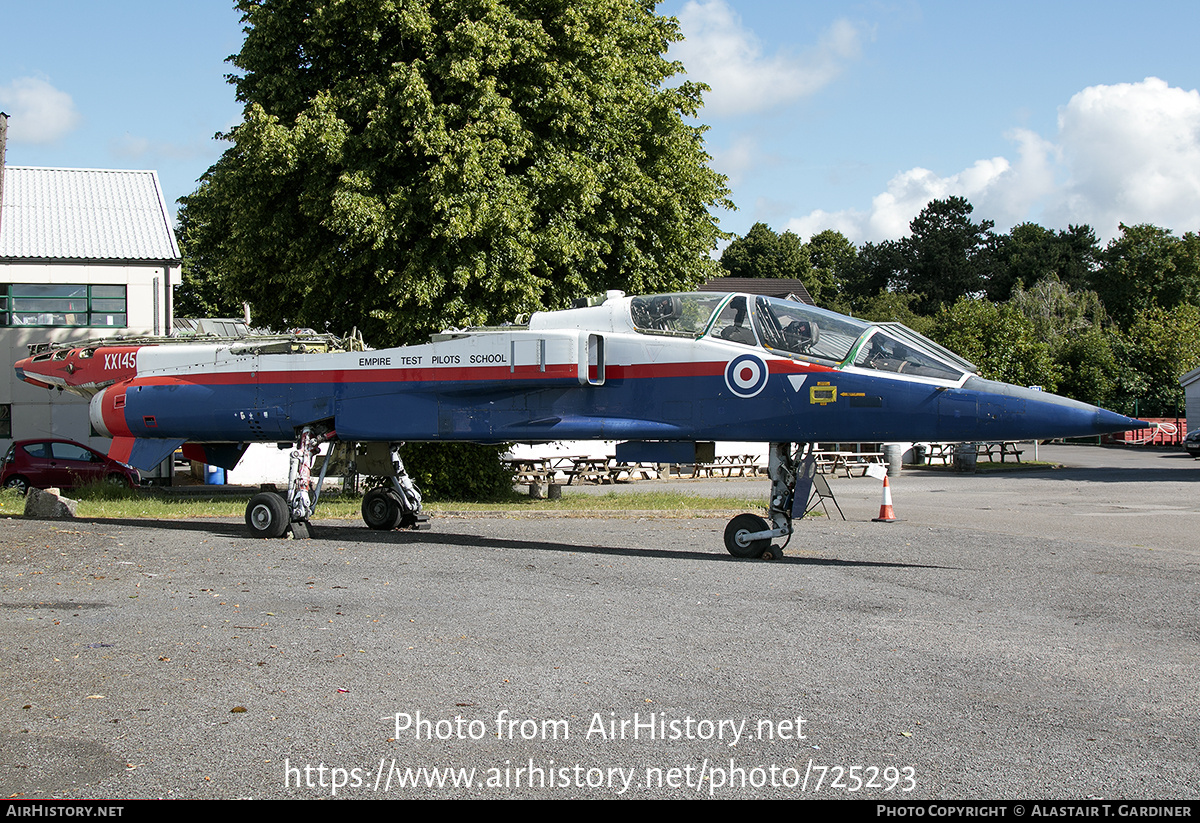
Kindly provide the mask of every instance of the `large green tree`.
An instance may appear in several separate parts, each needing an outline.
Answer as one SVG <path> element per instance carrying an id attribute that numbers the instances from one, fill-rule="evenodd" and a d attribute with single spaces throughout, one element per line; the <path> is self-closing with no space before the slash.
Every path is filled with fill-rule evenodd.
<path id="1" fill-rule="evenodd" d="M 1168 310 L 1185 303 L 1200 305 L 1200 236 L 1190 232 L 1178 238 L 1170 230 L 1147 224 L 1128 226 L 1121 224 L 1121 236 L 1110 241 L 1103 254 L 1103 267 L 1094 272 L 1091 286 L 1098 292 L 1107 310 L 1123 328 L 1128 328 L 1137 313 L 1157 305 Z"/>
<path id="2" fill-rule="evenodd" d="M 901 241 L 884 240 L 878 244 L 867 242 L 859 249 L 850 267 L 848 275 L 844 281 L 844 304 L 848 303 L 851 311 L 858 312 L 877 295 L 886 291 L 903 291 L 900 282 L 906 269 L 904 250 Z M 919 299 L 921 295 L 915 295 L 913 299 Z"/>
<path id="3" fill-rule="evenodd" d="M 759 222 L 753 225 L 744 237 L 735 237 L 722 253 L 720 264 L 730 276 L 749 278 L 788 278 L 804 280 L 811 270 L 808 252 L 800 238 L 792 232 L 777 233 L 764 223 Z"/>
<path id="4" fill-rule="evenodd" d="M 933 339 L 976 364 L 982 377 L 1020 385 L 1040 385 L 1049 391 L 1054 391 L 1061 376 L 1048 344 L 1039 338 L 1033 324 L 1010 304 L 996 304 L 989 301 L 964 297 L 939 312 L 930 334 Z"/>
<path id="5" fill-rule="evenodd" d="M 1087 225 L 1071 225 L 1068 230 L 1055 232 L 1033 223 L 1026 222 L 1013 227 L 1007 235 L 993 236 L 987 253 L 988 261 L 983 268 L 988 277 L 986 287 L 989 300 L 1006 301 L 1016 289 L 1022 286 L 1029 288 L 1045 278 L 1054 276 L 1073 290 L 1087 289 L 1098 266 L 1102 252 L 1094 231 Z"/>
<path id="6" fill-rule="evenodd" d="M 1185 410 L 1184 390 L 1179 383 L 1180 378 L 1189 371 L 1200 366 L 1200 307 L 1189 303 L 1181 303 L 1168 310 L 1156 304 L 1136 312 L 1126 333 L 1114 339 L 1113 349 L 1120 371 L 1117 378 L 1116 407 L 1125 413 L 1146 416 L 1170 417 L 1180 414 Z"/>
<path id="7" fill-rule="evenodd" d="M 812 285 L 807 285 L 809 292 L 820 306 L 840 311 L 847 311 L 850 305 L 844 295 L 847 280 L 852 276 L 857 257 L 857 249 L 841 232 L 834 230 L 824 230 L 812 236 L 806 244 L 811 267 L 810 278 Z"/>
<path id="8" fill-rule="evenodd" d="M 917 308 L 924 312 L 934 312 L 938 307 L 950 305 L 960 298 L 976 296 L 982 292 L 987 281 L 988 250 L 994 221 L 973 222 L 970 216 L 974 208 L 964 197 L 952 196 L 946 199 L 932 200 L 910 223 L 910 235 L 901 241 L 906 269 L 901 278 L 901 284 L 907 292 L 921 295 Z"/>
<path id="9" fill-rule="evenodd" d="M 682 68 L 663 58 L 670 43 L 681 38 L 675 20 L 656 16 L 651 0 L 238 0 L 246 34 L 231 80 L 244 107 L 244 121 L 224 136 L 232 145 L 183 204 L 184 242 L 198 268 L 217 275 L 229 297 L 251 301 L 257 322 L 361 330 L 376 344 L 410 342 L 447 325 L 494 323 L 537 308 L 565 306 L 574 297 L 611 287 L 638 292 L 687 287 L 714 272 L 709 253 L 721 235 L 710 209 L 729 206 L 725 179 L 709 169 L 700 127 L 686 121 L 699 112 L 702 85 L 671 80 Z"/>

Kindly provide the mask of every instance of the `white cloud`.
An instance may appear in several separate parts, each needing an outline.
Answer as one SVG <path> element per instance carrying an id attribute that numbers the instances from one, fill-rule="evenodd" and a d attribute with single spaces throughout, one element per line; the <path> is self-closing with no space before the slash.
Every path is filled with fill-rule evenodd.
<path id="1" fill-rule="evenodd" d="M 863 34 L 859 28 L 847 20 L 839 19 L 825 32 L 816 46 L 801 57 L 780 53 L 767 57 L 754 33 L 744 28 L 740 19 L 723 0 L 690 0 L 678 16 L 686 40 L 671 46 L 670 57 L 684 63 L 689 79 L 708 84 L 712 90 L 705 97 L 705 115 L 719 117 L 759 112 L 813 93 L 828 84 L 848 61 L 859 57 Z"/>
<path id="2" fill-rule="evenodd" d="M 1147 222 L 1182 232 L 1200 229 L 1200 92 L 1169 87 L 1165 81 L 1151 77 L 1139 83 L 1089 87 L 1075 95 L 1059 113 L 1059 137 L 1065 168 L 1070 176 L 1057 203 L 1047 211 L 1062 222 L 1089 223 L 1103 236 L 1116 235 L 1120 221 L 1129 224 Z"/>
<path id="3" fill-rule="evenodd" d="M 55 88 L 48 82 L 39 78 L 27 77 L 14 80 L 6 86 L 0 86 L 0 107 L 10 115 L 8 134 L 8 139 L 15 143 L 45 144 L 56 141 L 77 127 L 82 120 L 70 95 Z"/>
<path id="4" fill-rule="evenodd" d="M 755 138 L 748 136 L 742 136 L 735 139 L 732 145 L 724 149 L 711 149 L 713 167 L 718 169 L 728 177 L 731 186 L 736 186 L 741 183 L 747 173 L 756 168 L 763 162 L 763 157 Z"/>
<path id="5" fill-rule="evenodd" d="M 927 169 L 915 168 L 893 177 L 867 210 L 815 211 L 789 221 L 787 228 L 805 238 L 826 228 L 838 229 L 855 243 L 899 238 L 908 234 L 908 224 L 930 200 L 957 195 L 967 198 L 975 208 L 973 218 L 994 220 L 1001 232 L 1029 219 L 1052 229 L 1064 229 L 1071 224 L 1090 224 L 1103 239 L 1117 235 L 1119 224 L 1152 223 L 1181 233 L 1200 229 L 1200 92 L 1173 88 L 1155 77 L 1138 83 L 1088 87 L 1074 96 L 1059 112 L 1057 143 L 1030 131 L 1016 128 L 1006 136 L 1016 144 L 1016 161 L 1001 157 L 978 161 L 955 175 L 941 176 Z"/>
<path id="6" fill-rule="evenodd" d="M 956 195 L 966 197 L 976 208 L 974 217 L 982 219 L 980 206 L 1000 183 L 1012 175 L 1013 168 L 1003 156 L 980 161 L 963 171 L 950 177 L 942 177 L 930 170 L 918 167 L 896 175 L 888 182 L 886 191 L 874 197 L 868 211 L 850 209 L 832 213 L 819 210 L 788 222 L 787 229 L 804 238 L 828 228 L 838 229 L 855 243 L 899 238 L 907 235 L 910 221 L 932 200 Z"/>
<path id="7" fill-rule="evenodd" d="M 215 150 L 219 154 L 219 148 L 210 140 L 198 140 L 187 144 L 156 140 L 126 132 L 122 135 L 109 141 L 108 145 L 109 153 L 123 163 L 134 163 L 154 165 L 165 162 L 188 161 L 198 158 L 205 159 L 212 158 Z"/>
<path id="8" fill-rule="evenodd" d="M 147 138 L 135 136 L 127 132 L 118 139 L 110 141 L 110 152 L 120 158 L 131 160 L 139 160 L 152 152 L 151 142 Z"/>

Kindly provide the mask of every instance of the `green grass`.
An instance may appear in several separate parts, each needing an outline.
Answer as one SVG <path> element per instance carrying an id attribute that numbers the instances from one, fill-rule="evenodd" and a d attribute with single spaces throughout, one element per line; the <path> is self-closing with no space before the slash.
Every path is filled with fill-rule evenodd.
<path id="1" fill-rule="evenodd" d="M 431 514 L 451 512 L 555 514 L 585 517 L 594 513 L 622 511 L 651 511 L 666 516 L 689 517 L 708 512 L 758 511 L 764 502 L 757 498 L 695 496 L 676 491 L 612 492 L 600 495 L 567 494 L 560 500 L 534 500 L 521 494 L 496 502 L 426 501 L 425 510 Z M 175 519 L 222 517 L 242 518 L 249 498 L 222 496 L 176 496 L 145 490 L 123 489 L 106 484 L 65 493 L 69 497 L 78 501 L 77 516 L 83 518 L 168 520 Z M 317 511 L 317 519 L 360 519 L 362 498 L 323 495 Z M 1 490 L 0 495 L 0 516 L 20 516 L 24 510 L 24 498 L 10 490 Z"/>
<path id="2" fill-rule="evenodd" d="M 6 516 L 21 515 L 24 510 L 24 497 L 11 489 L 0 489 L 0 516 Z"/>

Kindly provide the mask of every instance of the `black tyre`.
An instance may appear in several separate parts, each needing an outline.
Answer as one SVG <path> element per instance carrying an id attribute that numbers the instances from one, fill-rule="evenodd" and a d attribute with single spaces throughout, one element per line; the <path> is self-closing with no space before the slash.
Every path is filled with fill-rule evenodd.
<path id="1" fill-rule="evenodd" d="M 14 489 L 24 496 L 27 492 L 29 487 L 29 481 L 23 476 L 17 475 L 9 478 L 4 484 L 4 488 Z"/>
<path id="2" fill-rule="evenodd" d="M 766 530 L 770 528 L 766 520 L 759 516 L 747 513 L 739 515 L 732 519 L 727 526 L 724 533 L 724 539 L 727 550 L 733 556 L 743 558 L 760 557 L 769 550 L 771 543 L 770 539 L 766 538 L 754 540 L 745 545 L 740 545 L 738 539 L 739 535 L 745 535 Z"/>
<path id="3" fill-rule="evenodd" d="M 290 518 L 286 501 L 278 494 L 266 492 L 255 496 L 247 506 L 245 518 L 246 523 L 253 535 L 264 538 L 281 538 L 287 530 Z"/>
<path id="4" fill-rule="evenodd" d="M 364 521 L 369 528 L 376 530 L 393 530 L 399 525 L 402 515 L 402 509 L 390 490 L 383 488 L 377 488 L 367 492 L 363 499 L 362 508 L 362 514 Z"/>

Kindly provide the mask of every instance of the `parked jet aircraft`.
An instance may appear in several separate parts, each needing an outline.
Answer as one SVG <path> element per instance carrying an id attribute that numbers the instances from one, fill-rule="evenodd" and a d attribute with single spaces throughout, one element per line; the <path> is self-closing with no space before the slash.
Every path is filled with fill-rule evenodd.
<path id="1" fill-rule="evenodd" d="M 1093 435 L 1145 427 L 1142 422 L 1066 398 L 980 378 L 972 364 L 899 323 L 869 323 L 796 302 L 743 294 L 684 293 L 631 297 L 612 291 L 600 304 L 532 315 L 527 325 L 443 332 L 426 344 L 389 349 L 311 352 L 312 341 L 294 337 L 157 345 L 117 340 L 49 350 L 18 362 L 17 374 L 28 383 L 90 395 L 91 424 L 114 440 L 109 456 L 149 470 L 184 443 L 187 456 L 230 469 L 250 442 L 288 441 L 295 444 L 289 495 L 258 494 L 247 507 L 249 529 L 261 536 L 306 535 L 313 507 L 309 475 L 321 443 L 383 444 L 393 467 L 391 486 L 367 493 L 362 514 L 372 528 L 420 527 L 420 499 L 392 446 L 404 441 L 533 441 L 619 439 L 618 458 L 640 462 L 693 462 L 712 440 L 769 442 L 770 520 L 747 513 L 731 520 L 724 539 L 731 554 L 750 557 L 772 551 L 771 540 L 792 534 L 792 520 L 807 502 L 799 444 L 828 442 L 998 441 Z"/>

